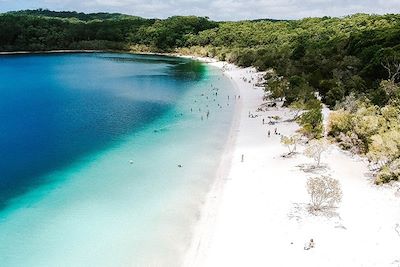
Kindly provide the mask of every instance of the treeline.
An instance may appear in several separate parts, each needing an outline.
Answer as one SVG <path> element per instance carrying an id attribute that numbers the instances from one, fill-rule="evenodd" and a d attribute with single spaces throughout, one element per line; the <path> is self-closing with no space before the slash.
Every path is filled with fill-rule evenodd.
<path id="1" fill-rule="evenodd" d="M 58 49 L 97 49 L 130 50 L 131 46 L 140 45 L 151 51 L 162 52 L 170 51 L 176 47 L 181 47 L 185 45 L 189 34 L 196 34 L 204 30 L 217 27 L 218 24 L 202 17 L 188 16 L 175 16 L 164 20 L 152 19 L 146 19 L 138 17 L 118 14 L 97 13 L 91 14 L 85 14 L 73 12 L 57 12 L 45 10 L 28 11 L 22 11 L 5 13 L 0 15 L 0 51 L 12 51 L 25 50 L 34 51 Z"/>
<path id="2" fill-rule="evenodd" d="M 288 79 L 295 77 L 296 82 L 302 84 L 300 91 L 309 90 L 318 91 L 326 104 L 332 107 L 339 101 L 352 92 L 359 94 L 366 94 L 375 104 L 384 105 L 389 99 L 379 87 L 380 80 L 389 78 L 387 72 L 381 65 L 382 60 L 393 56 L 398 57 L 400 53 L 400 15 L 387 15 L 383 16 L 359 14 L 342 18 L 311 18 L 295 21 L 271 22 L 232 22 L 220 24 L 219 28 L 207 30 L 195 35 L 191 35 L 188 41 L 188 46 L 194 46 L 207 47 L 206 54 L 213 56 L 233 62 L 241 66 L 254 66 L 262 70 L 273 68 L 278 76 L 282 76 Z"/>
<path id="3" fill-rule="evenodd" d="M 75 18 L 84 21 L 88 21 L 97 19 L 98 20 L 113 19 L 117 19 L 129 17 L 134 17 L 118 13 L 106 13 L 102 12 L 98 13 L 91 13 L 87 14 L 82 12 L 68 11 L 53 11 L 46 9 L 38 9 L 36 10 L 25 10 L 9 12 L 10 14 L 27 15 L 40 16 L 47 17 L 70 18 Z"/>

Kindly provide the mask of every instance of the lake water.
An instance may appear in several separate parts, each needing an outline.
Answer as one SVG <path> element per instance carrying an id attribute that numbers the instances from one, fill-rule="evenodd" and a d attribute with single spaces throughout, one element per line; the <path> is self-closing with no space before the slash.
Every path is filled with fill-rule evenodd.
<path id="1" fill-rule="evenodd" d="M 104 53 L 84 53 L 80 54 L 46 54 L 0 56 L 0 266 L 179 266 L 182 254 L 189 244 L 192 227 L 198 216 L 199 208 L 213 181 L 233 118 L 234 102 L 226 97 L 235 93 L 229 80 L 219 70 L 195 61 L 170 57 Z"/>

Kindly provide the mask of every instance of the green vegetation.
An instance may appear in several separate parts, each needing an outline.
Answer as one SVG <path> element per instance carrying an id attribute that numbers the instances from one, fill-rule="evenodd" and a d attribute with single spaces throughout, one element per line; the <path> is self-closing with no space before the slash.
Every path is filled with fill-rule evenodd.
<path id="1" fill-rule="evenodd" d="M 297 144 L 299 141 L 301 137 L 300 135 L 296 134 L 295 134 L 291 136 L 282 136 L 281 139 L 281 143 L 287 147 L 289 151 L 288 155 L 290 155 L 296 152 L 297 148 Z"/>
<path id="2" fill-rule="evenodd" d="M 177 16 L 162 20 L 158 19 L 147 19 L 126 15 L 101 13 L 87 14 L 72 12 L 55 12 L 41 9 L 5 13 L 0 15 L 0 51 L 71 49 L 89 49 L 118 50 L 140 52 L 170 52 L 215 57 L 244 67 L 253 66 L 261 70 L 273 69 L 266 76 L 266 91 L 270 92 L 270 97 L 284 100 L 284 105 L 298 109 L 297 120 L 302 127 L 302 133 L 311 138 L 320 138 L 323 134 L 321 107 L 321 101 L 329 107 L 338 109 L 331 116 L 329 134 L 345 148 L 364 154 L 379 165 L 378 183 L 400 179 L 399 114 L 400 92 L 399 88 L 400 74 L 400 14 L 378 15 L 357 14 L 341 18 L 323 17 L 289 21 L 278 21 L 266 20 L 231 22 L 214 22 L 205 17 L 185 16 Z"/>
<path id="3" fill-rule="evenodd" d="M 364 154 L 369 158 L 371 167 L 377 170 L 376 182 L 377 184 L 400 180 L 400 108 L 395 100 L 390 101 L 388 105 L 381 107 L 371 104 L 367 99 L 360 99 L 354 100 L 354 96 L 350 96 L 340 108 L 332 113 L 329 120 L 328 132 L 343 148 L 348 149 L 356 153 Z M 397 86 L 397 92 L 400 92 L 400 86 Z"/>
<path id="4" fill-rule="evenodd" d="M 133 47 L 144 47 L 150 51 L 170 51 L 174 48 L 185 45 L 189 34 L 196 34 L 201 31 L 216 27 L 218 24 L 205 18 L 192 16 L 184 17 L 177 16 L 162 20 L 148 19 L 118 14 L 108 14 L 104 13 L 86 14 L 71 12 L 56 12 L 45 10 L 38 10 L 34 11 L 23 11 L 0 14 L 0 51 L 12 51 L 23 50 L 36 51 L 58 49 L 96 49 L 129 50 Z"/>

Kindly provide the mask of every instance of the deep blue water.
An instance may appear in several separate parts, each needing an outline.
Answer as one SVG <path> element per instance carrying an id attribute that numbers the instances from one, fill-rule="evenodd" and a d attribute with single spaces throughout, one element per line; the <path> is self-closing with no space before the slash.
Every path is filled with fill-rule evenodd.
<path id="1" fill-rule="evenodd" d="M 216 173 L 227 142 L 236 106 L 232 96 L 236 93 L 229 78 L 219 69 L 193 61 L 168 57 L 104 53 L 90 54 L 74 54 L 0 56 L 0 267 L 95 266 L 101 267 L 150 266 L 180 266 L 191 239 L 193 226 L 196 222 L 205 197 L 216 178 Z"/>
<path id="2" fill-rule="evenodd" d="M 202 79 L 203 67 L 199 64 L 187 60 L 165 57 L 104 53 L 90 54 L 24 55 L 0 56 L 0 208 L 6 206 L 8 201 L 47 181 L 42 180 L 45 174 L 66 166 L 89 154 L 106 148 L 131 133 L 137 131 L 169 110 L 184 93 L 188 83 Z"/>

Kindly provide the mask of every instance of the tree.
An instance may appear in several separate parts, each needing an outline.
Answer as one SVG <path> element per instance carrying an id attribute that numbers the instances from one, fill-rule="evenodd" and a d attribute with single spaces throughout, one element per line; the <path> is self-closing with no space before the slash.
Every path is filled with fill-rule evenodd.
<path id="1" fill-rule="evenodd" d="M 381 64 L 383 67 L 388 73 L 388 80 L 392 81 L 393 83 L 397 81 L 398 77 L 400 77 L 400 58 L 393 49 L 387 49 L 389 50 L 386 54 L 382 60 Z"/>
<path id="2" fill-rule="evenodd" d="M 310 138 L 319 138 L 322 136 L 323 130 L 323 123 L 322 125 L 323 119 L 322 114 L 320 108 L 314 108 L 304 113 L 300 116 L 298 120 L 300 125 L 302 126 L 300 130 L 300 132 L 301 132 Z"/>
<path id="3" fill-rule="evenodd" d="M 275 99 L 282 98 L 285 96 L 285 91 L 287 90 L 288 86 L 288 82 L 282 77 L 277 76 L 273 76 L 267 80 L 267 87 L 266 89 L 271 93 L 271 97 Z"/>
<path id="4" fill-rule="evenodd" d="M 321 158 L 322 153 L 326 151 L 328 147 L 328 144 L 326 140 L 322 139 L 316 139 L 309 141 L 309 143 L 304 151 L 304 154 L 308 157 L 313 158 L 316 163 L 316 167 L 318 167 L 320 166 Z"/>
<path id="5" fill-rule="evenodd" d="M 339 181 L 328 176 L 321 176 L 319 177 L 309 178 L 307 181 L 307 191 L 310 196 L 310 211 L 315 212 L 322 211 L 334 208 L 335 205 L 340 203 L 342 198 L 342 192 Z"/>
<path id="6" fill-rule="evenodd" d="M 292 103 L 291 103 L 289 107 L 289 108 L 295 112 L 295 114 L 293 120 L 295 120 L 299 118 L 299 116 L 300 112 L 306 109 L 306 106 L 303 101 L 296 101 Z"/>
<path id="7" fill-rule="evenodd" d="M 300 140 L 300 136 L 297 134 L 295 134 L 291 136 L 282 136 L 281 139 L 281 143 L 288 147 L 289 153 L 290 154 L 296 152 L 297 146 L 298 141 Z"/>

